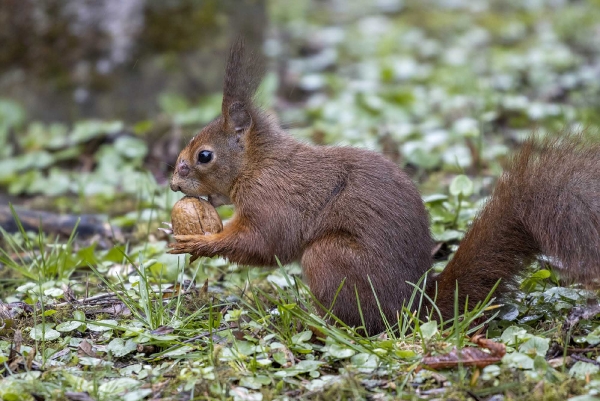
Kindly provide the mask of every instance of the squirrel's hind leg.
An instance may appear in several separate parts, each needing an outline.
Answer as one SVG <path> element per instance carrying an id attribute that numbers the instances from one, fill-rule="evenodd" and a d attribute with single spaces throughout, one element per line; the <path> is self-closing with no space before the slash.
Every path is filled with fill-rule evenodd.
<path id="1" fill-rule="evenodd" d="M 305 249 L 301 261 L 304 279 L 320 304 L 325 308 L 329 309 L 333 306 L 332 313 L 350 327 L 366 326 L 366 334 L 371 335 L 379 333 L 385 329 L 383 321 L 368 278 L 368 266 L 370 258 L 354 239 L 349 236 L 337 235 L 333 234 L 322 238 L 312 243 Z M 364 264 L 364 266 L 357 266 L 357 264 Z M 361 295 L 357 301 L 357 294 Z M 325 314 L 327 310 L 320 311 Z"/>

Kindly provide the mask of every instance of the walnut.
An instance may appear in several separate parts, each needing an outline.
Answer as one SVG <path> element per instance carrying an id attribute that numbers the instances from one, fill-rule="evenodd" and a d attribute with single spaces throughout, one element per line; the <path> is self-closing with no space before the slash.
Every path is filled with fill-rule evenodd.
<path id="1" fill-rule="evenodd" d="M 176 235 L 193 235 L 214 234 L 222 231 L 223 227 L 222 222 L 216 210 L 211 204 L 204 200 L 196 197 L 186 196 L 175 203 L 171 212 L 172 231 Z"/>

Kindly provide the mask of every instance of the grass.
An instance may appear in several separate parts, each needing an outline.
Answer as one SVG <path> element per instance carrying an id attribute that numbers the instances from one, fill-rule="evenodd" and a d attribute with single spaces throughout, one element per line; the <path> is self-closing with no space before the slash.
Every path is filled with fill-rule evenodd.
<path id="1" fill-rule="evenodd" d="M 10 323 L 11 340 L 0 342 L 5 379 L 0 385 L 0 393 L 6 399 L 29 399 L 32 394 L 49 399 L 76 397 L 72 393 L 87 393 L 92 399 L 163 397 L 178 399 L 208 399 L 335 398 L 403 397 L 411 399 L 429 395 L 470 398 L 501 393 L 525 397 L 538 380 L 548 381 L 549 391 L 559 394 L 587 393 L 593 384 L 594 364 L 589 362 L 551 366 L 543 357 L 547 354 L 550 340 L 561 341 L 558 319 L 531 325 L 498 318 L 499 312 L 496 308 L 482 318 L 493 302 L 492 298 L 449 322 L 435 321 L 435 310 L 429 315 L 432 320 L 420 321 L 410 305 L 423 305 L 422 283 L 416 283 L 412 298 L 385 333 L 374 337 L 363 337 L 358 329 L 345 326 L 318 303 L 292 267 L 250 274 L 250 270 L 226 268 L 224 286 L 213 288 L 219 281 L 208 277 L 200 288 L 195 285 L 203 269 L 209 275 L 223 270 L 203 265 L 204 260 L 181 270 L 177 280 L 170 283 L 151 273 L 149 267 L 156 263 L 139 252 L 136 259 L 123 247 L 95 252 L 95 261 L 103 261 L 110 252 L 114 265 L 125 263 L 132 267 L 129 274 L 109 276 L 97 269 L 98 262 L 88 264 L 87 295 L 75 301 L 59 283 L 68 283 L 75 287 L 77 269 L 49 269 L 56 264 L 39 261 L 64 260 L 77 248 L 72 236 L 64 243 L 55 240 L 52 247 L 37 247 L 23 239 L 28 233 L 4 234 L 6 244 L 19 256 L 15 261 L 12 253 L 4 252 L 3 264 L 24 277 L 21 282 L 30 283 L 13 290 L 33 307 L 27 312 L 20 309 L 17 303 L 3 305 L 12 316 L 4 321 Z M 458 366 L 435 374 L 422 366 L 422 356 L 443 355 L 472 346 L 470 336 L 487 328 L 491 338 L 490 322 L 508 325 L 495 340 L 509 346 L 509 354 L 500 362 L 482 369 Z M 550 276 L 537 272 L 530 277 L 527 290 L 546 290 Z M 593 324 L 590 320 L 575 329 L 593 335 Z M 41 232 L 37 237 L 37 244 L 44 244 L 47 240 Z M 500 378 L 512 374 L 511 384 Z M 530 294 L 530 302 L 541 302 Z M 570 386 L 557 385 L 566 379 Z M 583 374 L 582 379 L 567 378 Z M 456 302 L 455 311 L 463 308 Z"/>

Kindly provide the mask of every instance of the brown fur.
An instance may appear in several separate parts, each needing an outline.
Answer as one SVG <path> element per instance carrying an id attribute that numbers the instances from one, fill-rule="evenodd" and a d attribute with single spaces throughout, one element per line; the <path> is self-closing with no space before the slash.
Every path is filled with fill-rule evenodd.
<path id="1" fill-rule="evenodd" d="M 562 139 L 528 140 L 510 162 L 498 182 L 490 199 L 473 223 L 454 257 L 436 281 L 430 285 L 429 292 L 433 296 L 437 285 L 438 296 L 436 302 L 445 317 L 453 316 L 454 292 L 457 283 L 459 290 L 459 307 L 463 307 L 467 294 L 471 305 L 485 298 L 498 280 L 502 280 L 496 292 L 503 295 L 511 288 L 522 269 L 540 255 L 549 256 L 558 265 L 561 276 L 577 282 L 592 285 L 594 280 L 600 278 L 600 144 L 586 142 L 580 136 L 567 135 Z"/>
<path id="2" fill-rule="evenodd" d="M 275 266 L 277 257 L 283 264 L 300 260 L 305 280 L 319 301 L 329 308 L 340 285 L 345 282 L 332 311 L 348 325 L 361 325 L 355 292 L 359 295 L 367 333 L 377 333 L 385 328 L 372 288 L 374 288 L 384 314 L 392 323 L 414 288 L 406 282 L 416 283 L 430 267 L 432 243 L 428 226 L 428 217 L 419 193 L 407 175 L 380 154 L 354 148 L 313 146 L 295 141 L 251 104 L 251 96 L 256 88 L 255 73 L 245 69 L 242 43 L 237 43 L 232 49 L 224 85 L 223 114 L 194 137 L 179 156 L 170 188 L 195 196 L 208 196 L 212 204 L 233 203 L 236 214 L 220 234 L 177 236 L 171 253 L 191 253 L 196 256 L 223 256 L 233 262 L 251 265 Z M 583 146 L 545 142 L 540 156 L 534 156 L 533 144 L 526 145 L 498 184 L 493 197 L 475 222 L 452 262 L 437 279 L 438 304 L 445 316 L 451 316 L 455 285 L 459 284 L 461 301 L 468 295 L 471 302 L 483 299 L 499 278 L 507 287 L 525 264 L 542 251 L 563 261 L 573 279 L 586 280 L 597 276 L 600 263 L 598 230 L 600 211 L 598 200 L 600 169 L 598 145 L 587 150 Z M 209 163 L 197 163 L 198 153 L 204 150 L 214 151 L 214 159 Z M 436 283 L 429 286 L 429 293 L 434 294 Z"/>

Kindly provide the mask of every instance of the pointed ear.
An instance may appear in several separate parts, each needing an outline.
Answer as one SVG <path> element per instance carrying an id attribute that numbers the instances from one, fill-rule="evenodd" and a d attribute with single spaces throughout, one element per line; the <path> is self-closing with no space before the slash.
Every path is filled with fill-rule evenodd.
<path id="1" fill-rule="evenodd" d="M 252 117 L 248 109 L 242 102 L 237 101 L 230 104 L 226 111 L 225 120 L 228 127 L 237 133 L 241 133 L 250 128 L 253 122 Z"/>
<path id="2" fill-rule="evenodd" d="M 252 54 L 246 54 L 244 44 L 244 40 L 240 36 L 233 44 L 230 49 L 230 52 L 225 71 L 223 92 L 222 115 L 224 119 L 226 129 L 230 132 L 242 133 L 256 123 L 253 118 L 258 116 L 257 112 L 252 103 L 252 99 L 261 80 L 263 67 L 262 61 Z"/>

